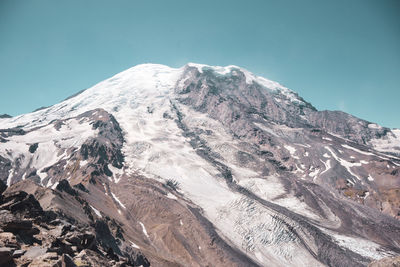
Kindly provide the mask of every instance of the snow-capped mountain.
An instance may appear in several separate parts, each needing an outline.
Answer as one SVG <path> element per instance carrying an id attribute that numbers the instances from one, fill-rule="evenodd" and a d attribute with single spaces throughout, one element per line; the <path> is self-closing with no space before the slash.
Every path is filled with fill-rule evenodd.
<path id="1" fill-rule="evenodd" d="M 178 69 L 152 64 L 139 65 L 118 74 L 56 105 L 17 117 L 0 119 L 0 179 L 10 187 L 33 181 L 54 193 L 62 180 L 78 187 L 77 193 L 92 207 L 91 220 L 68 212 L 59 201 L 55 204 L 40 194 L 35 194 L 41 205 L 59 211 L 83 225 L 109 217 L 122 225 L 123 233 L 118 238 L 118 255 L 140 251 L 155 266 L 366 266 L 370 261 L 400 254 L 400 130 L 391 130 L 339 111 L 319 111 L 290 89 L 235 66 L 217 67 L 190 63 Z"/>

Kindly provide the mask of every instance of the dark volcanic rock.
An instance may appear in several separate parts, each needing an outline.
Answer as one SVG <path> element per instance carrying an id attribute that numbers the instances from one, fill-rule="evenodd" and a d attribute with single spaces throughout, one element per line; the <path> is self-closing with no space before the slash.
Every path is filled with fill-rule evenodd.
<path id="1" fill-rule="evenodd" d="M 67 254 L 63 254 L 62 257 L 61 263 L 62 267 L 75 267 L 77 266 L 74 262 L 73 258 Z"/>
<path id="2" fill-rule="evenodd" d="M 13 249 L 8 247 L 0 247 L 0 265 L 3 266 L 12 266 L 13 259 L 12 255 L 13 251 Z"/>
<path id="3" fill-rule="evenodd" d="M 5 183 L 1 180 L 0 181 L 0 195 L 2 195 L 4 191 L 5 191 L 7 187 Z M 1 198 L 0 198 L 1 201 L 3 199 Z"/>
<path id="4" fill-rule="evenodd" d="M 102 220 L 97 220 L 95 224 L 96 239 L 97 239 L 100 244 L 110 255 L 114 257 L 114 253 L 117 254 L 121 255 L 121 252 L 118 246 L 115 238 L 112 234 L 106 222 Z"/>
<path id="5" fill-rule="evenodd" d="M 89 192 L 86 188 L 82 183 L 79 183 L 73 186 L 73 187 L 87 193 L 89 193 Z"/>
<path id="6" fill-rule="evenodd" d="M 56 187 L 57 190 L 63 192 L 65 192 L 69 194 L 74 196 L 77 195 L 76 189 L 75 191 L 70 185 L 68 181 L 64 179 L 64 180 L 59 181 L 59 182 Z"/>
<path id="7" fill-rule="evenodd" d="M 1 156 L 0 157 L 0 179 L 1 183 L 5 184 L 9 175 L 9 173 L 12 167 L 12 163 L 11 160 L 5 158 Z M 2 187 L 1 184 L 0 187 Z"/>
<path id="8" fill-rule="evenodd" d="M 29 146 L 29 152 L 31 153 L 35 153 L 35 151 L 36 151 L 38 147 L 38 143 L 35 143 Z"/>
<path id="9" fill-rule="evenodd" d="M 12 116 L 8 114 L 1 114 L 0 116 L 0 120 L 2 118 L 12 118 Z"/>
<path id="10" fill-rule="evenodd" d="M 29 181 L 23 181 L 4 192 L 0 205 L 0 266 L 26 265 L 35 266 L 76 266 L 75 262 L 85 266 L 110 266 L 109 262 L 113 261 L 121 266 L 137 266 L 134 262 L 146 265 L 149 261 L 139 252 L 129 254 L 121 251 L 116 237 L 110 230 L 107 223 L 103 221 L 98 221 L 92 226 L 87 225 L 79 227 L 70 224 L 65 220 L 72 220 L 71 216 L 67 218 L 61 210 L 55 212 L 43 211 L 39 203 L 33 195 L 15 189 L 22 186 Z M 40 197 L 50 193 L 72 198 L 76 205 L 88 205 L 86 201 L 80 198 L 75 190 L 70 187 L 68 181 L 64 180 L 59 183 L 57 191 L 37 187 L 36 192 Z M 69 209 L 70 202 L 65 202 L 63 209 Z M 48 212 L 52 213 L 52 216 L 48 216 Z M 88 253 L 87 249 L 93 250 Z"/>

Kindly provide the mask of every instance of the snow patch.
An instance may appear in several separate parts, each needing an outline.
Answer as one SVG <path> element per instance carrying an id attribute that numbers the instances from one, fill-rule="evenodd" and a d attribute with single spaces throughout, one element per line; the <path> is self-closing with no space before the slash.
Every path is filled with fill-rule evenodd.
<path id="1" fill-rule="evenodd" d="M 115 201 L 118 202 L 119 205 L 125 209 L 126 209 L 125 205 L 121 202 L 113 192 L 111 192 L 111 194 Z"/>
<path id="2" fill-rule="evenodd" d="M 82 160 L 79 162 L 80 168 L 81 168 L 86 165 L 87 165 L 88 161 L 86 160 Z"/>
<path id="3" fill-rule="evenodd" d="M 345 148 L 350 149 L 357 152 L 358 153 L 366 155 L 371 155 L 373 156 L 374 154 L 369 152 L 365 152 L 350 146 L 346 144 L 342 144 L 341 146 Z"/>
<path id="4" fill-rule="evenodd" d="M 296 159 L 299 159 L 299 157 L 295 155 L 296 149 L 296 148 L 289 145 L 284 145 L 285 149 L 288 150 L 292 157 Z"/>
<path id="5" fill-rule="evenodd" d="M 176 200 L 178 199 L 176 196 L 169 192 L 168 191 L 167 197 L 171 199 Z"/>
<path id="6" fill-rule="evenodd" d="M 55 190 L 57 186 L 59 183 L 60 182 L 58 182 L 54 183 L 51 187 L 51 189 Z"/>
<path id="7" fill-rule="evenodd" d="M 346 168 L 346 169 L 351 175 L 355 177 L 359 180 L 361 180 L 361 178 L 353 172 L 350 168 L 354 166 L 361 166 L 361 163 L 352 163 L 347 161 L 343 159 L 338 157 L 333 151 L 330 147 L 326 146 L 325 145 L 325 149 L 326 149 L 329 151 L 336 161 L 338 161 L 342 166 Z"/>
<path id="8" fill-rule="evenodd" d="M 133 242 L 132 241 L 128 241 L 130 242 L 132 247 L 138 249 L 140 249 L 140 247 Z"/>
<path id="9" fill-rule="evenodd" d="M 91 204 L 90 206 L 95 213 L 98 217 L 102 218 L 102 216 L 99 210 L 95 209 Z"/>
<path id="10" fill-rule="evenodd" d="M 123 168 L 120 169 L 113 166 L 111 165 L 113 164 L 108 164 L 109 171 L 110 170 L 113 174 L 113 178 L 115 183 L 118 183 L 119 182 L 121 178 L 124 173 L 124 172 Z"/>
<path id="11" fill-rule="evenodd" d="M 386 136 L 379 138 L 373 139 L 368 143 L 371 145 L 377 150 L 381 152 L 388 152 L 395 153 L 400 155 L 400 129 L 392 129 Z"/>
<path id="12" fill-rule="evenodd" d="M 142 222 L 139 222 L 140 226 L 141 225 L 143 233 L 144 233 L 146 237 L 150 240 L 150 238 L 144 225 Z"/>
<path id="13" fill-rule="evenodd" d="M 330 160 L 329 158 L 326 162 L 326 164 L 324 161 L 320 160 L 325 166 L 325 170 L 320 173 L 320 175 L 324 174 L 325 173 L 329 170 L 330 170 L 331 166 Z"/>
<path id="14" fill-rule="evenodd" d="M 369 124 L 368 123 L 368 128 L 371 129 L 381 129 L 382 127 L 377 124 L 373 123 Z"/>

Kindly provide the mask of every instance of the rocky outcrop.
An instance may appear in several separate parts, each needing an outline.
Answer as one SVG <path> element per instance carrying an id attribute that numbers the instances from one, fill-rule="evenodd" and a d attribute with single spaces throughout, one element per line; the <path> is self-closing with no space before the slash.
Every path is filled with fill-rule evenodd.
<path id="1" fill-rule="evenodd" d="M 363 120 L 341 111 L 317 111 L 319 112 L 312 113 L 308 116 L 310 122 L 314 127 L 322 129 L 327 132 L 336 134 L 360 144 L 367 144 L 367 142 L 374 138 L 380 138 L 387 135 L 390 131 L 390 129 L 385 127 L 373 128 L 369 128 L 368 125 L 372 123 L 364 120 Z"/>
<path id="2" fill-rule="evenodd" d="M 0 120 L 2 118 L 12 118 L 12 116 L 8 114 L 1 114 L 0 116 Z"/>
<path id="3" fill-rule="evenodd" d="M 369 264 L 368 267 L 400 267 L 400 257 L 391 257 L 387 258 L 384 258 L 380 260 L 374 261 Z"/>
<path id="4" fill-rule="evenodd" d="M 122 266 L 150 266 L 149 262 L 141 253 L 134 253 L 122 252 L 117 245 L 116 240 L 108 229 L 108 224 L 99 218 L 93 225 L 80 225 L 76 218 L 67 217 L 61 210 L 51 211 L 44 211 L 34 196 L 23 191 L 19 191 L 18 186 L 9 188 L 3 192 L 0 208 L 0 266 L 7 266 Z M 60 183 L 58 190 L 67 194 L 77 195 L 66 181 Z M 69 223 L 72 219 L 76 225 Z"/>

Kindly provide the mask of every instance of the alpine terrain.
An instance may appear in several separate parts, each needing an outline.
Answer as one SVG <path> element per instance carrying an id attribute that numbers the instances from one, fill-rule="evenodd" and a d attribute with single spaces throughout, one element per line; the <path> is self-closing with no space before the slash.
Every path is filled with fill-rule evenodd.
<path id="1" fill-rule="evenodd" d="M 400 210 L 400 130 L 386 128 L 340 111 L 319 111 L 293 91 L 277 83 L 255 75 L 237 66 L 217 67 L 190 63 L 177 69 L 155 64 L 139 65 L 118 74 L 53 106 L 15 117 L 0 116 L 0 266 L 216 266 L 385 266 L 400 259 Z"/>

